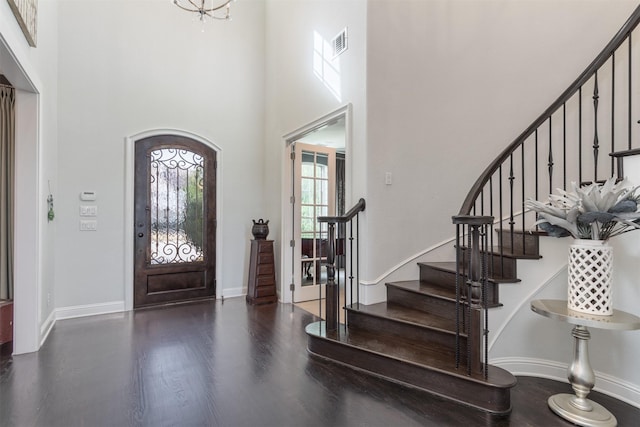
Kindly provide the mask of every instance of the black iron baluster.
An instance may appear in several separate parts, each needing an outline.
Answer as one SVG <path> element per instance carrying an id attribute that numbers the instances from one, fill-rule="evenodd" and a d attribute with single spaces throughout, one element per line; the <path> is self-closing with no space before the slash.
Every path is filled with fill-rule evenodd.
<path id="1" fill-rule="evenodd" d="M 563 189 L 567 189 L 567 152 L 566 148 L 567 144 L 566 137 L 566 103 L 563 103 L 563 160 Z"/>
<path id="2" fill-rule="evenodd" d="M 536 129 L 535 132 L 535 200 L 539 200 L 539 156 L 538 133 L 538 129 Z"/>
<path id="3" fill-rule="evenodd" d="M 504 239 L 503 214 L 503 182 L 502 169 L 502 165 L 500 165 L 499 170 L 499 222 L 500 236 Z M 500 276 L 504 278 L 504 273 L 503 250 L 503 245 L 501 245 L 500 250 Z"/>
<path id="4" fill-rule="evenodd" d="M 360 302 L 360 294 L 359 289 L 360 291 L 359 279 L 360 275 L 359 274 L 359 266 L 360 252 L 359 248 L 360 248 L 359 220 L 359 214 L 357 214 L 355 218 L 356 220 L 356 252 L 357 250 L 356 257 L 356 285 L 357 299 L 358 309 Z"/>
<path id="5" fill-rule="evenodd" d="M 514 214 L 514 180 L 515 180 L 513 164 L 514 163 L 513 154 L 511 154 L 510 159 L 510 169 L 509 176 L 508 181 L 509 179 L 510 203 L 509 225 L 510 237 L 510 243 L 513 251 L 514 245 L 514 227 L 515 223 Z"/>
<path id="6" fill-rule="evenodd" d="M 494 218 L 493 199 L 493 175 L 489 180 L 489 197 L 491 202 L 490 205 L 490 216 Z M 494 223 L 491 224 L 492 229 L 491 238 L 491 246 L 494 247 L 493 242 L 495 227 Z M 500 245 L 501 249 L 503 245 L 504 236 L 500 235 L 499 239 Z M 493 275 L 494 272 L 493 267 L 493 262 L 490 267 L 490 271 L 489 274 Z"/>
<path id="7" fill-rule="evenodd" d="M 611 57 L 612 76 L 611 89 L 611 149 L 611 153 L 615 152 L 615 96 L 615 50 Z M 611 156 L 611 169 L 610 176 L 614 176 L 615 161 L 614 157 Z"/>
<path id="8" fill-rule="evenodd" d="M 593 181 L 596 182 L 598 175 L 598 164 L 599 148 L 598 125 L 598 107 L 599 101 L 598 78 L 598 72 L 596 71 L 594 75 L 594 89 L 592 99 L 593 97 L 594 117 L 594 138 L 593 145 L 594 167 L 594 176 Z"/>
<path id="9" fill-rule="evenodd" d="M 579 98 L 579 109 L 578 114 L 579 114 L 578 137 L 578 183 L 583 183 L 582 160 L 582 86 L 578 90 Z"/>
<path id="10" fill-rule="evenodd" d="M 350 292 L 350 297 L 351 299 L 350 304 L 353 308 L 354 303 L 353 298 L 354 300 L 353 293 L 353 281 L 354 277 L 353 272 L 353 239 L 354 241 L 353 234 L 353 219 L 349 221 L 349 254 L 350 258 L 349 265 L 349 270 Z M 359 299 L 358 302 L 359 304 Z"/>
<path id="11" fill-rule="evenodd" d="M 455 323 L 456 321 L 455 332 L 456 330 L 455 339 L 455 357 L 456 369 L 458 369 L 460 364 L 460 282 L 461 278 L 460 269 L 461 263 L 460 256 L 461 248 L 460 229 L 461 225 L 456 223 L 456 275 L 455 279 L 456 305 L 456 316 Z"/>
<path id="12" fill-rule="evenodd" d="M 521 174 L 522 178 L 521 183 L 521 191 L 522 189 L 521 199 L 522 203 L 521 208 L 521 218 L 522 232 L 524 232 L 526 228 L 525 221 L 525 202 L 526 198 L 525 193 L 526 193 L 525 184 L 525 158 L 524 143 L 521 147 Z M 522 240 L 522 253 L 526 255 L 525 239 L 523 235 Z"/>
<path id="13" fill-rule="evenodd" d="M 549 116 L 549 144 L 548 165 L 549 187 L 549 194 L 553 193 L 553 171 L 554 163 L 553 159 L 552 138 L 552 118 L 553 117 Z"/>
<path id="14" fill-rule="evenodd" d="M 471 365 L 472 361 L 471 354 L 472 343 L 471 334 L 471 327 L 472 319 L 471 315 L 472 295 L 471 284 L 473 272 L 473 268 L 472 253 L 470 253 L 468 259 L 468 268 L 466 278 L 466 302 L 467 314 L 466 318 L 467 354 L 467 374 L 471 375 Z M 468 241 L 467 247 L 470 252 L 472 252 L 472 247 L 471 232 L 468 225 L 467 229 Z"/>
<path id="15" fill-rule="evenodd" d="M 632 93 L 632 34 L 630 33 L 628 37 L 628 100 L 628 150 L 632 149 Z"/>

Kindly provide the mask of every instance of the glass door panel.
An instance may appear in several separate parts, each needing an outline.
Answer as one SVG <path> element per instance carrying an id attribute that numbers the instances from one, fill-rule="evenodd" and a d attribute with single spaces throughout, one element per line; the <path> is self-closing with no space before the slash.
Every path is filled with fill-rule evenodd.
<path id="1" fill-rule="evenodd" d="M 316 219 L 320 216 L 335 215 L 335 150 L 328 148 L 300 143 L 296 143 L 295 147 L 296 153 L 296 181 L 299 185 L 299 191 L 295 199 L 299 201 L 294 211 L 299 220 L 294 222 L 300 227 L 294 227 L 296 236 L 295 241 L 297 264 L 300 268 L 296 274 L 294 298 L 295 302 L 316 299 L 323 293 L 322 285 L 326 283 L 326 270 L 322 263 L 326 257 L 327 243 L 327 230 L 324 224 L 324 231 Z"/>

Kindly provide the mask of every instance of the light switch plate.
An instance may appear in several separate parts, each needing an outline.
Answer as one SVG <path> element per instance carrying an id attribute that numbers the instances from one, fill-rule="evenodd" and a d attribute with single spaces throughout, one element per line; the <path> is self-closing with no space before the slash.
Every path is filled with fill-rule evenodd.
<path id="1" fill-rule="evenodd" d="M 80 231 L 97 231 L 97 220 L 80 220 Z"/>
<path id="2" fill-rule="evenodd" d="M 97 211 L 98 207 L 94 205 L 81 205 L 80 208 L 80 216 L 87 217 L 96 217 L 97 215 Z"/>
<path id="3" fill-rule="evenodd" d="M 95 201 L 97 197 L 97 196 L 96 192 L 92 191 L 84 191 L 80 193 L 80 199 L 83 201 Z"/>

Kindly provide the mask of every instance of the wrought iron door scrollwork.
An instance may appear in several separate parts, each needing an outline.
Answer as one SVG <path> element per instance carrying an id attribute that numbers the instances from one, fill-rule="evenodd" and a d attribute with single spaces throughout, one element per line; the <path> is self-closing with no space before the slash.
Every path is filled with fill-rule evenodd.
<path id="1" fill-rule="evenodd" d="M 204 249 L 205 224 L 204 217 L 204 158 L 198 154 L 184 149 L 167 148 L 150 151 L 150 190 L 151 249 L 147 259 L 150 264 L 172 264 L 204 261 L 205 256 Z"/>

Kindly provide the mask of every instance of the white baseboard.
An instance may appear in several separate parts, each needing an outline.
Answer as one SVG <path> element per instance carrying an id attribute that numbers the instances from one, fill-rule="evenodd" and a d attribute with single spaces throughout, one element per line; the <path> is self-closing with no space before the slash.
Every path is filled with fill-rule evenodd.
<path id="1" fill-rule="evenodd" d="M 506 369 L 514 375 L 525 376 L 531 376 L 551 379 L 568 383 L 567 376 L 567 364 L 542 359 L 526 358 L 498 358 L 490 360 L 490 364 Z M 596 378 L 594 390 L 612 397 L 629 404 L 640 409 L 640 388 L 636 385 L 615 377 L 595 371 Z"/>
<path id="2" fill-rule="evenodd" d="M 121 312 L 125 311 L 125 301 L 116 301 L 114 302 L 83 305 L 59 308 L 55 310 L 56 315 L 55 316 L 56 320 L 66 319 L 89 316 Z"/>
<path id="3" fill-rule="evenodd" d="M 247 289 L 243 287 L 238 287 L 236 288 L 228 288 L 222 289 L 220 294 L 217 298 L 231 298 L 236 297 L 245 296 L 247 292 Z"/>
<path id="4" fill-rule="evenodd" d="M 57 311 L 53 310 L 42 324 L 40 330 L 40 341 L 39 346 L 41 347 L 43 345 L 52 329 L 55 324 L 56 318 L 56 312 Z"/>

